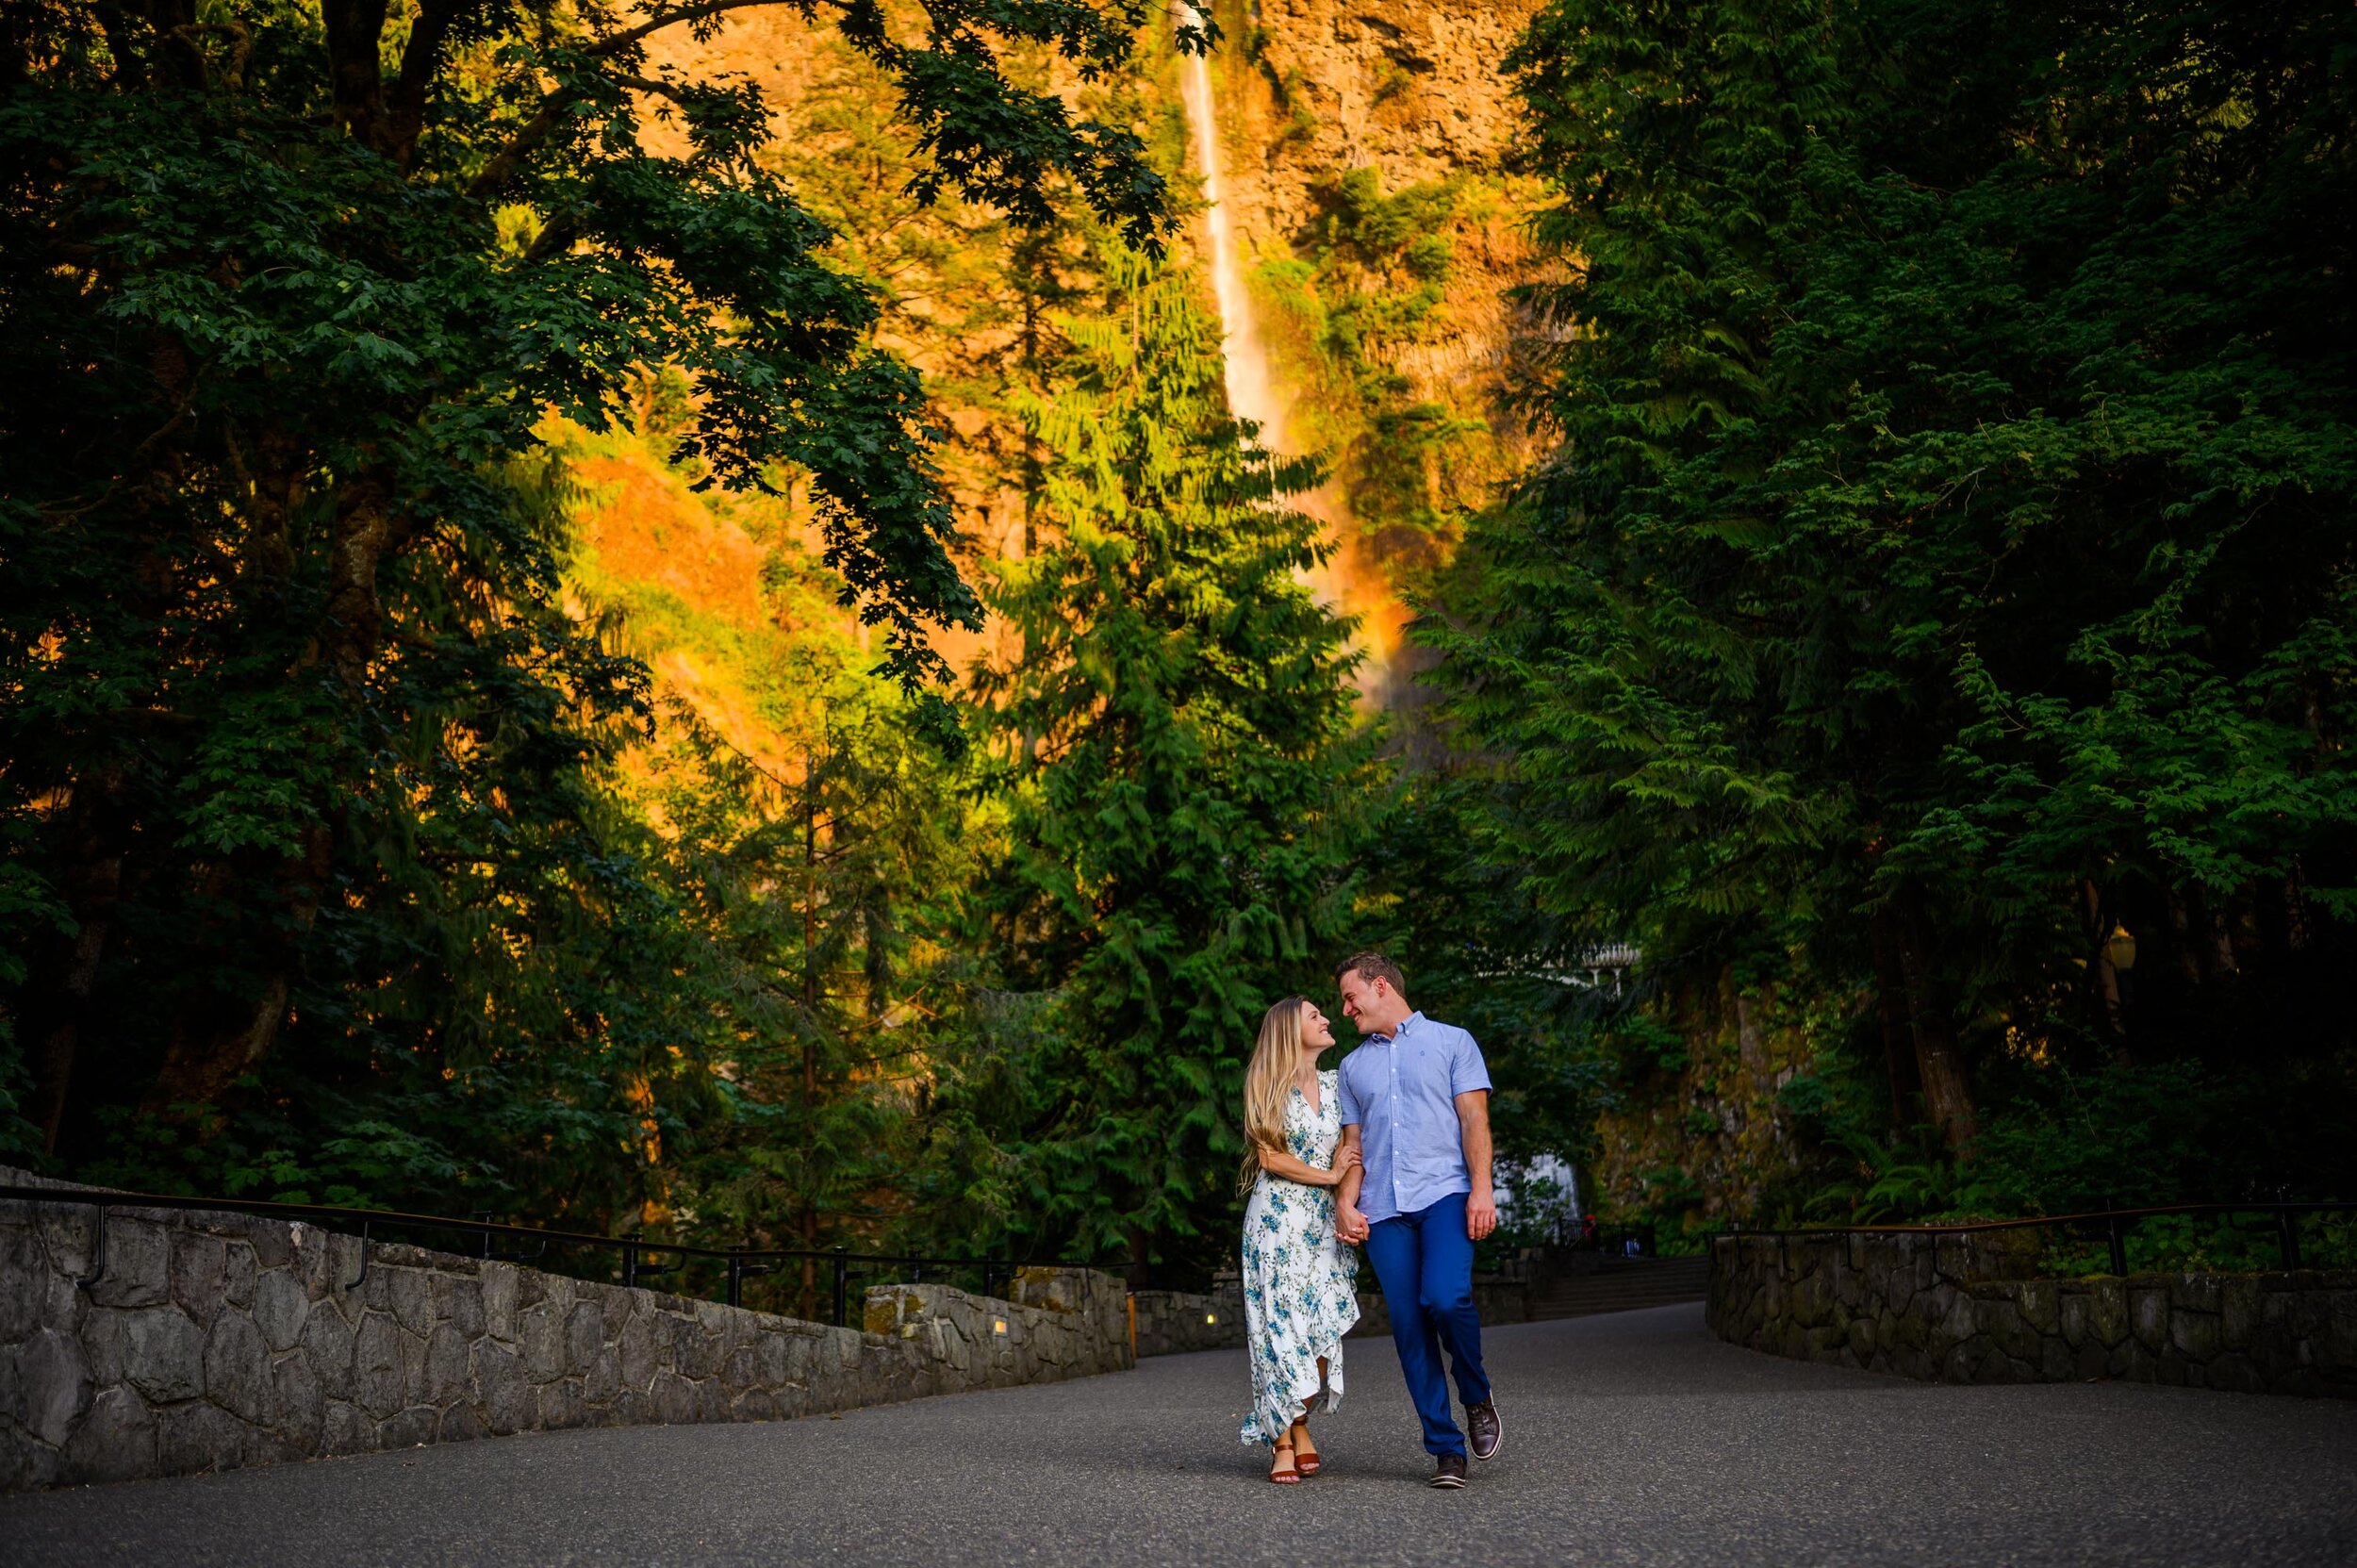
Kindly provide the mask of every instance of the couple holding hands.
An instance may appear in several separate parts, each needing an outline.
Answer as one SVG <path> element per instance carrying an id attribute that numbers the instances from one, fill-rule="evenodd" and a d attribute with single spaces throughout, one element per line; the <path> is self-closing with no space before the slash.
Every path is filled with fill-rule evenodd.
<path id="1" fill-rule="evenodd" d="M 1342 1009 L 1365 1038 L 1334 1070 L 1318 1071 L 1316 1058 L 1335 1042 L 1327 1015 L 1302 997 L 1280 1001 L 1264 1015 L 1244 1083 L 1245 1192 L 1241 1269 L 1255 1406 L 1240 1436 L 1272 1450 L 1271 1482 L 1294 1484 L 1322 1466 L 1308 1426 L 1311 1415 L 1338 1408 L 1344 1390 L 1342 1338 L 1356 1322 L 1359 1249 L 1375 1269 L 1389 1311 L 1396 1350 L 1434 1461 L 1433 1487 L 1463 1487 L 1468 1457 L 1486 1461 L 1499 1450 L 1503 1430 L 1483 1364 L 1472 1283 L 1474 1246 L 1495 1229 L 1486 1065 L 1471 1034 L 1410 1009 L 1398 966 L 1379 953 L 1354 954 L 1336 972 Z M 1453 1420 L 1442 1350 L 1465 1411 L 1465 1431 Z"/>

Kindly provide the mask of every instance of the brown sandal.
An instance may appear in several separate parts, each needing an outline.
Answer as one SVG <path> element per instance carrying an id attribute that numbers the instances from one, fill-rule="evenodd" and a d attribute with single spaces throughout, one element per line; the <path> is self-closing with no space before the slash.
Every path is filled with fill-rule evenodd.
<path id="1" fill-rule="evenodd" d="M 1323 1463 L 1313 1444 L 1305 1449 L 1302 1445 L 1310 1442 L 1306 1424 L 1295 1426 L 1293 1444 L 1297 1471 L 1303 1477 L 1310 1477 L 1319 1473 Z"/>
<path id="2" fill-rule="evenodd" d="M 1302 1477 L 1296 1467 L 1280 1470 L 1273 1467 L 1268 1477 L 1269 1481 L 1277 1484 L 1298 1484 Z M 1290 1443 L 1274 1444 L 1276 1455 L 1290 1457 L 1293 1452 Z"/>

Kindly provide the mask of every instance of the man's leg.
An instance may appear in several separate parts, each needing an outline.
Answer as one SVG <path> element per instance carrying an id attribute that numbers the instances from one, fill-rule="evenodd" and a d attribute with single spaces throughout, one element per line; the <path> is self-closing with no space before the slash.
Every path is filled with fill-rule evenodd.
<path id="1" fill-rule="evenodd" d="M 1376 1273 L 1392 1320 L 1393 1336 L 1406 1382 L 1418 1411 L 1428 1453 L 1465 1455 L 1465 1439 L 1452 1417 L 1445 1377 L 1433 1327 L 1422 1307 L 1423 1248 L 1419 1226 L 1414 1216 L 1399 1216 L 1374 1223 L 1362 1249 Z"/>
<path id="2" fill-rule="evenodd" d="M 1419 1304 L 1430 1331 L 1446 1349 L 1461 1402 L 1468 1408 L 1489 1401 L 1492 1394 L 1482 1361 L 1480 1326 L 1472 1288 L 1474 1246 L 1466 1231 L 1466 1195 L 1459 1194 L 1435 1203 L 1414 1216 L 1421 1238 L 1421 1271 L 1418 1283 Z"/>

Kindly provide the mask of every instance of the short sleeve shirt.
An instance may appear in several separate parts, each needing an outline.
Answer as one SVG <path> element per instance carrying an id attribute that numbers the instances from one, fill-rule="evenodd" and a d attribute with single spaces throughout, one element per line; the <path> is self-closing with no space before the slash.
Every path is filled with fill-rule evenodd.
<path id="1" fill-rule="evenodd" d="M 1359 1208 L 1369 1222 L 1414 1213 L 1449 1196 L 1471 1191 L 1455 1099 L 1458 1094 L 1492 1088 L 1483 1057 L 1471 1033 L 1415 1013 L 1392 1036 L 1371 1035 L 1345 1058 L 1340 1068 L 1341 1122 L 1360 1127 L 1363 1171 Z"/>

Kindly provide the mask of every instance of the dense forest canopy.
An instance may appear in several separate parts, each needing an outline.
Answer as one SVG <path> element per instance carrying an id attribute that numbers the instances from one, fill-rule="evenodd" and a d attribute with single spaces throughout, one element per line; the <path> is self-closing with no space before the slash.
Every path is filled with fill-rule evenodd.
<path id="1" fill-rule="evenodd" d="M 1992 1202 L 2081 1204 L 2343 1189 L 2357 1042 L 2342 983 L 2357 941 L 2357 532 L 2352 532 L 2350 238 L 2357 201 L 2349 13 L 2328 6 L 1606 6 L 1565 0 L 1538 18 L 1514 60 L 1537 136 L 1528 155 L 1562 193 L 1544 224 L 1577 273 L 1540 305 L 1571 327 L 1528 397 L 1561 441 L 1515 503 L 1484 519 L 1442 643 L 1472 731 L 1514 759 L 1491 831 L 1529 859 L 1535 901 L 1645 946 L 1668 1017 L 1726 988 L 1807 1014 L 1824 1065 L 1804 1115 L 1859 1131 L 1927 1125 Z M 1885 1091 L 1836 1109 L 1823 1081 L 1846 1076 Z M 2054 1117 L 2100 1121 L 2050 1138 Z"/>
<path id="2" fill-rule="evenodd" d="M 0 60 L 0 1159 L 122 1185 L 414 1206 L 778 1246 L 884 1245 L 1118 1259 L 1138 1279 L 1200 1277 L 1228 1255 L 1237 1079 L 1260 1010 L 1376 944 L 1491 1052 L 1502 1155 L 1573 1158 L 1600 1207 L 1675 1239 L 1727 1223 L 2349 1192 L 2357 1045 L 2337 982 L 2357 956 L 2351 256 L 2357 21 L 2331 5 L 1550 5 L 1506 62 L 1548 277 L 1519 294 L 1516 401 L 1490 426 L 1409 401 L 1396 364 L 1459 282 L 1439 229 L 1475 188 L 1346 173 L 1320 223 L 1256 274 L 1264 314 L 1324 363 L 1358 527 L 1410 536 L 1430 701 L 1386 716 L 1355 698 L 1353 627 L 1302 585 L 1335 542 L 1300 506 L 1327 470 L 1232 418 L 1190 195 L 1173 53 L 1221 43 L 1133 0 L 792 0 L 762 5 L 165 0 L 11 8 Z M 682 54 L 758 11 L 790 20 L 791 103 Z M 1579 983 L 1598 949 L 1640 950 L 1620 986 Z M 981 537 L 979 492 L 1014 496 L 1004 536 Z"/>

